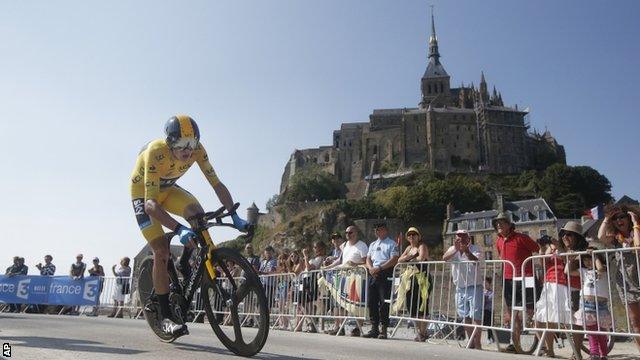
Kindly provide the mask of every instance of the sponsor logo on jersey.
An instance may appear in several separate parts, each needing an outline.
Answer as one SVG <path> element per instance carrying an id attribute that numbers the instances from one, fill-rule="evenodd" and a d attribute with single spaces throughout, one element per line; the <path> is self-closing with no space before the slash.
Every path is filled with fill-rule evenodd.
<path id="1" fill-rule="evenodd" d="M 144 199 L 142 198 L 137 198 L 132 201 L 135 215 L 141 215 L 145 213 L 144 208 Z"/>
<path id="2" fill-rule="evenodd" d="M 160 188 L 162 189 L 173 186 L 177 181 L 180 178 L 179 177 L 168 179 L 166 179 L 160 178 Z"/>
<path id="3" fill-rule="evenodd" d="M 137 198 L 132 200 L 134 211 L 135 216 L 140 229 L 142 230 L 152 225 L 152 221 L 148 214 L 144 210 L 144 198 Z"/>

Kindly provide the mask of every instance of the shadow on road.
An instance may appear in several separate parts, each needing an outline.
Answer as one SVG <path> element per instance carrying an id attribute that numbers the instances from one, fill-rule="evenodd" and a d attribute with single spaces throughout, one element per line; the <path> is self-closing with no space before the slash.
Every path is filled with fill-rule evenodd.
<path id="1" fill-rule="evenodd" d="M 129 355 L 142 353 L 143 351 L 130 349 L 101 346 L 102 343 L 98 342 L 78 339 L 71 339 L 29 336 L 2 336 L 2 340 L 10 342 L 12 345 L 36 348 L 46 348 L 60 350 L 91 352 Z"/>
<path id="2" fill-rule="evenodd" d="M 234 356 L 234 354 L 230 351 L 225 348 L 218 348 L 209 346 L 190 344 L 176 344 L 175 348 L 182 350 L 193 351 L 197 351 L 220 354 L 230 356 Z M 265 359 L 263 360 L 280 359 L 287 360 L 300 359 L 300 356 L 290 356 L 279 354 L 268 353 L 264 352 L 261 352 L 251 358 L 254 359 Z M 319 360 L 313 358 L 305 357 L 305 359 L 312 360 Z"/>
<path id="3" fill-rule="evenodd" d="M 637 360 L 639 356 L 635 355 L 629 355 L 623 354 L 619 354 L 617 355 L 609 355 L 607 358 L 611 360 Z"/>

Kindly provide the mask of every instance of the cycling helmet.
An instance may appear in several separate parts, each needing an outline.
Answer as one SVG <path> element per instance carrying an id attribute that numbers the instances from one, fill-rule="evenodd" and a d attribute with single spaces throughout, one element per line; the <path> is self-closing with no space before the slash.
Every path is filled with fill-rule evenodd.
<path id="1" fill-rule="evenodd" d="M 186 115 L 178 115 L 171 118 L 166 122 L 165 127 L 166 142 L 169 147 L 173 149 L 182 149 L 186 148 L 195 149 L 200 139 L 199 129 L 195 121 L 190 117 Z"/>

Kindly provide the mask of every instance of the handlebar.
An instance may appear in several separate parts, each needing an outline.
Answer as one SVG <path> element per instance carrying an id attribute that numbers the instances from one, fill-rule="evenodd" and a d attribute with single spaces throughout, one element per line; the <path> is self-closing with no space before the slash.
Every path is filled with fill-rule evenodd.
<path id="1" fill-rule="evenodd" d="M 199 222 L 203 222 L 202 226 L 206 229 L 216 226 L 225 226 L 237 229 L 233 223 L 226 223 L 221 220 L 224 218 L 230 216 L 237 210 L 240 204 L 239 203 L 235 203 L 229 212 L 225 210 L 227 209 L 223 206 L 214 211 L 192 216 L 185 219 L 190 223 L 194 221 Z M 255 225 L 249 225 L 246 230 L 246 233 L 237 237 L 243 239 L 247 243 L 251 241 L 255 232 Z M 169 240 L 175 236 L 176 232 L 170 232 L 165 235 Z"/>
<path id="2" fill-rule="evenodd" d="M 199 215 L 195 215 L 186 219 L 188 222 L 192 222 L 193 220 L 197 220 L 201 219 L 205 221 L 209 221 L 213 219 L 221 219 L 225 217 L 229 216 L 237 210 L 240 204 L 239 203 L 235 203 L 230 211 L 225 212 L 226 208 L 223 206 L 216 210 L 212 212 L 207 212 L 203 214 Z"/>

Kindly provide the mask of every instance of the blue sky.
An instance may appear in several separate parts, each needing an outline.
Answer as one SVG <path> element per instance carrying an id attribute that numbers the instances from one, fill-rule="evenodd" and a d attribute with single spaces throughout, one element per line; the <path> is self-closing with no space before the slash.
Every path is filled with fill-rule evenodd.
<path id="1" fill-rule="evenodd" d="M 25 257 L 30 268 L 49 252 L 64 273 L 77 252 L 101 257 L 106 268 L 125 255 L 133 256 L 144 243 L 134 221 L 128 191 L 128 181 L 138 150 L 148 141 L 161 136 L 164 121 L 175 113 L 190 113 L 199 123 L 203 141 L 220 177 L 245 209 L 254 200 L 260 208 L 278 189 L 283 168 L 293 150 L 330 144 L 333 130 L 346 121 L 366 121 L 373 108 L 415 107 L 419 100 L 419 80 L 425 68 L 429 30 L 428 4 L 434 3 L 442 64 L 451 76 L 452 85 L 478 83 L 483 70 L 491 88 L 495 84 L 507 104 L 531 108 L 531 125 L 541 130 L 548 128 L 566 148 L 568 164 L 592 166 L 611 179 L 614 195 L 640 197 L 636 179 L 640 174 L 635 164 L 640 128 L 636 107 L 640 94 L 638 2 L 630 1 L 605 2 L 587 1 L 364 1 L 138 1 L 134 2 L 30 1 L 0 2 L 0 97 L 4 116 L 0 122 L 0 140 L 5 158 L 4 173 L 0 180 L 5 204 L 0 209 L 4 232 L 5 264 L 15 253 Z M 210 210 L 220 205 L 196 166 L 180 181 Z M 225 232 L 213 235 L 217 241 L 232 235 Z"/>

